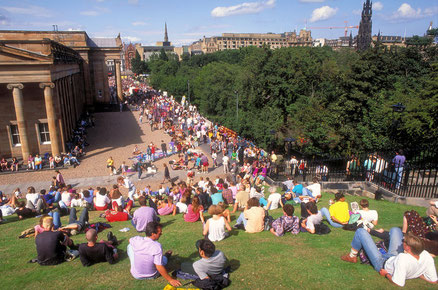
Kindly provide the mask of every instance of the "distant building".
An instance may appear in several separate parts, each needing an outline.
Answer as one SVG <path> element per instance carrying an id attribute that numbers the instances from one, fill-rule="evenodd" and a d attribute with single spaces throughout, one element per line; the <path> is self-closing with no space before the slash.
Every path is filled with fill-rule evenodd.
<path id="1" fill-rule="evenodd" d="M 313 46 L 310 30 L 301 30 L 299 34 L 295 32 L 287 32 L 279 34 L 269 33 L 223 33 L 222 36 L 217 36 L 206 38 L 206 37 L 194 43 L 190 46 L 190 50 L 195 54 L 200 52 L 204 53 L 212 53 L 223 50 L 236 49 L 252 46 L 260 47 L 267 46 L 273 49 L 284 47 Z"/>
<path id="2" fill-rule="evenodd" d="M 152 55 L 160 53 L 163 48 L 166 53 L 174 53 L 174 47 L 170 41 L 169 41 L 167 29 L 167 24 L 165 23 L 164 41 L 160 42 L 157 42 L 155 46 L 143 46 L 140 44 L 136 44 L 135 47 L 139 54 L 141 58 L 141 60 L 148 61 Z"/>
<path id="3" fill-rule="evenodd" d="M 389 47 L 395 46 L 400 47 L 406 47 L 406 39 L 410 39 L 400 36 L 390 36 L 380 35 L 380 31 L 379 34 L 372 37 L 373 43 L 383 45 Z"/>
<path id="4" fill-rule="evenodd" d="M 370 0 L 366 0 L 366 1 L 363 5 L 362 15 L 361 17 L 361 21 L 359 25 L 359 29 L 357 39 L 357 48 L 360 52 L 361 51 L 368 49 L 371 45 L 372 39 L 371 34 L 372 36 L 372 19 L 371 21 L 372 13 L 372 4 Z"/>
<path id="5" fill-rule="evenodd" d="M 123 50 L 123 54 L 122 71 L 130 71 L 132 70 L 131 61 L 134 57 L 135 59 L 136 51 L 136 46 L 131 43 L 128 45 L 124 45 Z"/>

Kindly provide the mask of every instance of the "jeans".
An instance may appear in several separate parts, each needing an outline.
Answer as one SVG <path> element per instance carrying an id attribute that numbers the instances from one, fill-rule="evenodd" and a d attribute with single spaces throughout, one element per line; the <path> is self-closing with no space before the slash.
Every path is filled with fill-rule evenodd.
<path id="1" fill-rule="evenodd" d="M 382 254 L 378 249 L 374 241 L 369 233 L 365 229 L 361 228 L 357 229 L 354 236 L 353 240 L 351 244 L 352 248 L 358 251 L 363 248 L 375 270 L 378 272 L 382 269 L 385 261 L 390 257 L 395 256 L 404 251 L 403 246 L 403 234 L 400 228 L 393 227 L 395 228 L 391 228 L 389 235 L 390 235 L 390 242 L 387 254 Z"/>
<path id="2" fill-rule="evenodd" d="M 42 163 L 41 163 L 37 165 L 35 165 L 35 170 L 41 170 L 42 168 Z"/>
<path id="3" fill-rule="evenodd" d="M 71 224 L 76 223 L 81 225 L 82 230 L 83 229 L 85 225 L 85 222 L 88 222 L 89 219 L 88 210 L 87 208 L 84 208 L 80 216 L 79 220 L 77 220 L 76 209 L 77 208 L 72 208 L 70 209 L 69 224 Z"/>
<path id="4" fill-rule="evenodd" d="M 61 227 L 60 213 L 57 211 L 53 212 L 50 212 L 49 215 L 50 216 L 54 219 L 53 220 L 54 229 L 57 229 Z"/>
<path id="5" fill-rule="evenodd" d="M 55 194 L 54 192 L 54 201 L 55 203 L 60 201 L 61 199 L 61 193 L 60 192 L 56 192 Z"/>
<path id="6" fill-rule="evenodd" d="M 130 262 L 131 265 L 134 265 L 134 261 L 135 255 L 131 245 L 129 243 L 127 247 L 127 252 Z M 154 279 L 159 277 L 160 275 L 161 274 L 157 271 L 153 276 L 149 277 L 137 277 L 133 276 L 134 278 L 139 280 L 150 279 Z M 167 265 L 168 261 L 167 257 L 163 255 L 162 258 L 162 266 L 163 266 Z"/>
<path id="7" fill-rule="evenodd" d="M 397 167 L 399 168 L 395 168 L 396 178 L 397 179 L 396 182 L 396 189 L 398 189 L 400 187 L 403 174 L 403 167 Z"/>
<path id="8" fill-rule="evenodd" d="M 138 170 L 138 179 L 140 179 L 142 174 L 142 170 Z"/>
<path id="9" fill-rule="evenodd" d="M 324 218 L 325 216 L 327 220 L 330 224 L 332 226 L 336 228 L 340 228 L 344 226 L 343 225 L 332 221 L 331 218 L 331 216 L 328 209 L 324 207 L 320 211 Z"/>
<path id="10" fill-rule="evenodd" d="M 244 213 L 242 212 L 236 222 L 236 225 L 241 224 L 245 225 L 243 226 L 246 227 L 248 221 L 247 220 L 246 218 L 245 220 Z"/>

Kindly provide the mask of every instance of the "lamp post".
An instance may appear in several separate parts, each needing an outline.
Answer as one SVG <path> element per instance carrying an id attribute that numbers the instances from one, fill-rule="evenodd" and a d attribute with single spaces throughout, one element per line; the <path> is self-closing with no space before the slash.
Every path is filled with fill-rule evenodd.
<path id="1" fill-rule="evenodd" d="M 398 113 L 398 114 L 397 118 L 393 120 L 392 128 L 393 136 L 394 140 L 393 141 L 394 143 L 398 143 L 399 139 L 398 137 L 399 134 L 398 129 L 400 121 L 399 116 L 406 108 L 403 104 L 399 102 L 399 103 L 396 104 L 391 106 L 393 110 L 394 113 Z M 394 145 L 399 146 L 399 144 L 396 144 Z"/>
<path id="2" fill-rule="evenodd" d="M 240 130 L 239 126 L 240 128 L 239 119 L 239 95 L 237 90 L 235 91 L 236 97 L 236 117 L 237 124 L 236 126 L 238 134 Z"/>
<path id="3" fill-rule="evenodd" d="M 188 94 L 188 99 L 189 105 L 191 103 L 190 100 L 190 85 L 189 80 L 187 80 Z"/>

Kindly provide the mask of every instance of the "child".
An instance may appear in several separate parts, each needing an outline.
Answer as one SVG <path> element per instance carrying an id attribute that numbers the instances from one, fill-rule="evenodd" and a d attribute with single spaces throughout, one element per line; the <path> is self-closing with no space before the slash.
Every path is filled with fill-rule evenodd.
<path id="1" fill-rule="evenodd" d="M 225 204 L 223 202 L 219 202 L 217 205 L 221 208 L 222 212 L 220 215 L 221 216 L 223 216 L 228 222 L 229 223 L 231 222 L 230 213 L 231 212 L 227 209 L 226 208 Z"/>
<path id="2" fill-rule="evenodd" d="M 283 216 L 282 216 L 277 219 L 272 223 L 272 227 L 270 230 L 271 233 L 277 236 L 283 236 L 285 232 L 290 232 L 295 235 L 299 233 L 300 229 L 299 218 L 293 215 L 294 213 L 294 209 L 293 205 L 289 204 L 285 204 L 283 208 Z"/>
<path id="3" fill-rule="evenodd" d="M 127 169 L 125 162 L 126 161 L 123 161 L 121 167 L 121 175 L 126 177 L 127 175 L 126 169 Z"/>
<path id="4" fill-rule="evenodd" d="M 229 236 L 229 232 L 225 232 L 225 226 L 228 231 L 232 230 L 227 220 L 221 215 L 223 212 L 223 208 L 218 205 L 213 205 L 209 207 L 208 212 L 213 218 L 208 219 L 204 227 L 203 232 L 204 237 L 208 234 L 208 239 L 213 242 L 220 241 L 224 239 Z"/>

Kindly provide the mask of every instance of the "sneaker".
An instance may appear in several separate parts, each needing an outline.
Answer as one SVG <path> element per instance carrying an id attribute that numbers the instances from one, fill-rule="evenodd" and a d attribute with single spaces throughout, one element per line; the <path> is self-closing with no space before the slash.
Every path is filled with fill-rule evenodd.
<path id="1" fill-rule="evenodd" d="M 341 260 L 352 263 L 357 263 L 357 257 L 353 257 L 353 259 L 348 253 L 347 255 L 341 256 Z"/>

